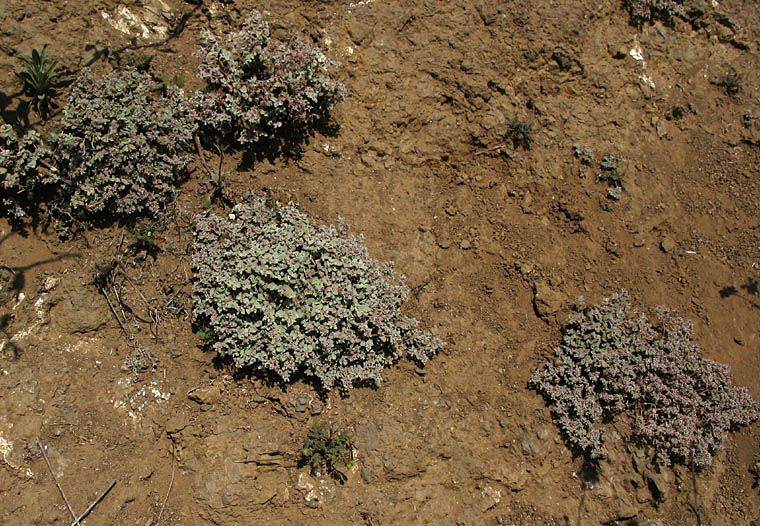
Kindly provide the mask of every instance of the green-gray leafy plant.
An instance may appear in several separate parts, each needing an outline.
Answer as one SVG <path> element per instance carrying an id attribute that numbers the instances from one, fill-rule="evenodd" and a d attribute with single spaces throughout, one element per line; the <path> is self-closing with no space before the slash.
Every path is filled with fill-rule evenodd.
<path id="1" fill-rule="evenodd" d="M 192 157 L 187 153 L 196 127 L 189 115 L 182 90 L 170 89 L 162 96 L 163 89 L 146 74 L 131 70 L 113 73 L 96 79 L 87 68 L 74 83 L 64 114 L 63 128 L 56 141 L 55 157 L 63 179 L 62 184 L 69 213 L 76 217 L 91 218 L 98 215 L 119 218 L 131 218 L 139 216 L 158 216 L 175 197 L 178 186 Z"/>
<path id="2" fill-rule="evenodd" d="M 629 10 L 631 17 L 634 22 L 641 23 L 658 18 L 668 20 L 675 16 L 684 16 L 685 12 L 683 0 L 625 0 L 625 3 Z"/>
<path id="3" fill-rule="evenodd" d="M 575 157 L 580 159 L 581 163 L 587 166 L 590 166 L 594 160 L 594 155 L 592 149 L 581 145 L 577 143 L 573 145 L 573 152 Z"/>
<path id="4" fill-rule="evenodd" d="M 598 180 L 608 182 L 611 187 L 622 187 L 622 182 L 624 174 L 621 170 L 622 156 L 620 155 L 608 155 L 603 158 L 600 165 L 602 171 L 598 174 Z"/>
<path id="5" fill-rule="evenodd" d="M 563 329 L 562 343 L 555 351 L 555 357 L 534 373 L 530 382 L 553 406 L 559 425 L 569 442 L 593 459 L 605 456 L 599 423 L 624 412 L 633 416 L 633 439 L 653 447 L 660 462 L 668 466 L 673 460 L 699 467 L 709 465 L 715 452 L 722 447 L 726 434 L 735 427 L 748 424 L 758 418 L 758 405 L 746 388 L 731 386 L 729 366 L 699 357 L 699 345 L 693 341 L 693 325 L 663 308 L 658 309 L 658 324 L 652 324 L 643 314 L 635 317 L 629 316 L 628 292 L 624 291 L 605 300 L 603 304 L 586 308 L 570 319 Z"/>
<path id="6" fill-rule="evenodd" d="M 315 226 L 294 206 L 267 206 L 264 199 L 256 197 L 251 204 L 238 204 L 229 216 L 201 215 L 196 218 L 196 232 L 193 250 L 195 323 L 212 349 L 233 359 L 236 365 L 275 374 L 286 382 L 300 374 L 313 378 L 327 391 L 336 386 L 346 389 L 365 382 L 381 382 L 381 371 L 405 355 L 424 364 L 442 345 L 441 341 L 418 328 L 416 319 L 401 314 L 401 305 L 407 300 L 408 290 L 403 277 L 397 276 L 391 263 L 382 264 L 370 258 L 362 236 L 349 235 L 347 226 L 340 219 L 337 226 Z"/>
<path id="7" fill-rule="evenodd" d="M 49 164 L 52 152 L 43 146 L 39 135 L 34 131 L 29 131 L 20 139 L 11 125 L 1 125 L 0 131 L 0 216 L 18 219 L 27 215 L 38 208 L 41 194 L 58 181 L 57 171 Z"/>
<path id="8" fill-rule="evenodd" d="M 203 44 L 197 54 L 201 61 L 198 75 L 208 83 L 207 89 L 196 93 L 192 100 L 194 114 L 204 134 L 231 139 L 240 144 L 246 144 L 273 137 L 285 131 L 303 133 L 305 129 L 324 119 L 336 104 L 345 98 L 345 86 L 327 76 L 328 71 L 335 63 L 327 58 L 321 50 L 308 42 L 295 38 L 288 45 L 272 38 L 269 25 L 258 11 L 252 11 L 239 31 L 230 33 L 223 44 L 209 30 L 202 33 Z"/>

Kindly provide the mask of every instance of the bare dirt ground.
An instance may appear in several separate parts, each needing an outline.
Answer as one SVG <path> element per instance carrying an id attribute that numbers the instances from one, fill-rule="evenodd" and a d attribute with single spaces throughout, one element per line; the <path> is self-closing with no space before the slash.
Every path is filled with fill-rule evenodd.
<path id="1" fill-rule="evenodd" d="M 224 157 L 233 190 L 265 193 L 298 206 L 323 223 L 342 217 L 365 237 L 373 257 L 394 261 L 413 289 L 407 310 L 447 343 L 445 351 L 421 369 L 406 361 L 387 371 L 383 385 L 322 398 L 303 381 L 283 389 L 235 372 L 201 349 L 191 329 L 190 223 L 204 196 L 198 170 L 184 186 L 176 208 L 159 236 L 157 255 L 127 249 L 130 238 L 119 226 L 89 230 L 66 242 L 35 227 L 19 232 L 0 222 L 0 518 L 4 526 L 72 523 L 35 441 L 39 436 L 73 507 L 79 514 L 114 479 L 118 483 L 88 517 L 86 524 L 163 525 L 247 524 L 492 525 L 697 524 L 693 475 L 685 468 L 654 470 L 647 453 L 616 442 L 596 478 L 587 476 L 562 439 L 543 400 L 526 383 L 559 341 L 559 329 L 578 295 L 593 303 L 624 287 L 642 310 L 665 304 L 693 321 L 704 357 L 731 364 L 734 380 L 760 399 L 760 214 L 760 91 L 760 5 L 749 0 L 689 3 L 689 19 L 633 27 L 619 2 L 407 1 L 400 0 L 186 3 L 176 0 L 125 3 L 131 13 L 169 27 L 168 41 L 154 25 L 128 27 L 119 3 L 108 1 L 27 2 L 3 0 L 0 12 L 0 112 L 6 123 L 23 116 L 18 56 L 45 44 L 73 72 L 87 64 L 103 73 L 139 55 L 152 56 L 151 72 L 185 75 L 187 92 L 201 87 L 194 55 L 202 27 L 220 32 L 236 27 L 251 8 L 266 9 L 275 28 L 311 36 L 341 65 L 336 73 L 351 95 L 334 113 L 337 132 L 313 136 L 300 156 L 241 163 L 241 155 Z M 757 423 L 731 435 L 726 447 L 696 479 L 702 525 L 760 525 L 760 491 L 751 470 L 760 457 L 760 427 Z M 313 477 L 296 463 L 304 438 L 315 417 L 355 432 L 358 463 L 344 484 Z M 100 267 L 119 260 L 118 281 L 108 291 L 132 309 L 120 312 L 129 341 L 93 280 Z M 597 177 L 599 159 L 621 154 L 624 191 L 616 201 Z M 525 151 L 503 137 L 513 120 L 533 123 L 532 147 Z M 597 161 L 586 169 L 573 154 L 574 143 L 593 149 Z M 59 115 L 42 125 L 33 111 L 28 125 L 53 132 Z M 731 95 L 724 84 L 734 73 L 741 89 Z M 613 429 L 623 438 L 630 430 L 622 420 Z"/>

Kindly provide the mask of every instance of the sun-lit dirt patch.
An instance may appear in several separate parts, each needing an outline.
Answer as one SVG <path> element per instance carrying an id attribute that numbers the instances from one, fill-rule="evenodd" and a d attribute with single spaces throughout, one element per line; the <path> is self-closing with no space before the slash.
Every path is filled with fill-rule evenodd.
<path id="1" fill-rule="evenodd" d="M 74 73 L 89 64 L 97 77 L 128 65 L 145 67 L 158 83 L 182 75 L 186 94 L 205 86 L 197 74 L 201 29 L 223 35 L 236 29 L 252 8 L 268 11 L 275 40 L 296 33 L 323 48 L 350 95 L 331 113 L 332 121 L 292 152 L 220 151 L 211 144 L 200 145 L 207 165 L 226 174 L 227 189 L 238 197 L 252 191 L 271 202 L 293 203 L 316 223 L 335 223 L 339 215 L 364 237 L 372 258 L 392 261 L 408 279 L 409 301 L 402 309 L 445 342 L 445 349 L 424 367 L 402 360 L 384 372 L 382 385 L 323 396 L 306 380 L 282 386 L 265 377 L 241 373 L 203 348 L 192 327 L 192 224 L 213 188 L 199 160 L 156 230 L 153 247 L 141 246 L 123 225 L 95 225 L 62 242 L 44 220 L 21 231 L 0 221 L 0 495 L 0 523 L 14 526 L 72 523 L 35 441 L 40 437 L 72 505 L 79 513 L 114 479 L 118 482 L 87 519 L 90 524 L 182 525 L 207 524 L 484 524 L 488 525 L 695 524 L 695 496 L 703 525 L 753 525 L 760 498 L 753 469 L 760 455 L 758 423 L 731 434 L 711 466 L 694 475 L 689 466 L 657 467 L 652 450 L 626 445 L 633 426 L 626 418 L 602 425 L 608 457 L 592 466 L 571 451 L 544 400 L 527 383 L 561 340 L 560 328 L 582 299 L 590 305 L 625 287 L 642 311 L 664 304 L 693 322 L 702 357 L 731 365 L 733 381 L 759 400 L 760 175 L 758 74 L 759 8 L 754 2 L 689 2 L 685 16 L 636 26 L 618 2 L 402 2 L 397 0 L 249 2 L 26 2 L 7 0 L 0 16 L 0 115 L 5 123 L 28 125 L 47 137 L 59 128 L 66 90 L 57 95 L 46 122 L 31 108 L 17 76 L 19 57 L 43 46 Z M 299 464 L 305 437 L 316 419 L 353 433 L 357 461 L 342 483 Z M 209 211 L 224 216 L 232 210 L 223 199 L 214 199 Z M 110 268 L 109 282 L 96 279 Z"/>

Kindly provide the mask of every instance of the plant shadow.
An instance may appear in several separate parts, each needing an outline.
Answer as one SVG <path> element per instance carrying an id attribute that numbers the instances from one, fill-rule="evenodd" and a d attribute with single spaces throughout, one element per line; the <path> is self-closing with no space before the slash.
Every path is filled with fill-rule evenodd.
<path id="1" fill-rule="evenodd" d="M 760 293 L 760 282 L 752 277 L 748 277 L 745 283 L 738 286 L 729 285 L 719 290 L 719 296 L 724 299 L 735 296 L 740 298 L 756 309 L 760 309 L 760 302 L 749 296 L 758 296 Z"/>

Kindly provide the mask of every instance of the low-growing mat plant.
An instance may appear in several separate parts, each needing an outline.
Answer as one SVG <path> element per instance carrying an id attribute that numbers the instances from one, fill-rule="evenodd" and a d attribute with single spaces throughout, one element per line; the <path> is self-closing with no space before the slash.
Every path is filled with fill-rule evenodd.
<path id="1" fill-rule="evenodd" d="M 19 219 L 28 215 L 39 208 L 38 202 L 41 194 L 45 193 L 59 181 L 57 170 L 50 164 L 52 152 L 42 144 L 40 135 L 34 131 L 29 131 L 20 138 L 11 125 L 0 125 L 0 217 Z"/>
<path id="2" fill-rule="evenodd" d="M 309 42 L 295 37 L 287 44 L 272 38 L 269 24 L 258 11 L 253 10 L 245 20 L 240 31 L 230 33 L 223 42 L 207 30 L 202 33 L 203 43 L 197 54 L 200 61 L 199 76 L 208 83 L 205 89 L 196 93 L 191 100 L 195 116 L 205 137 L 221 136 L 226 141 L 246 145 L 287 133 L 303 134 L 306 129 L 325 119 L 334 106 L 345 98 L 346 91 L 344 85 L 328 77 L 328 70 L 337 64 L 327 58 L 321 50 Z"/>
<path id="3" fill-rule="evenodd" d="M 553 407 L 558 423 L 568 442 L 593 460 L 606 456 L 599 425 L 620 414 L 631 415 L 633 423 L 631 440 L 654 448 L 658 463 L 669 465 L 674 461 L 698 468 L 709 465 L 716 451 L 722 447 L 727 433 L 738 426 L 747 425 L 758 418 L 758 405 L 746 388 L 731 386 L 729 366 L 699 357 L 699 345 L 693 341 L 693 325 L 664 308 L 658 308 L 657 323 L 653 324 L 643 314 L 631 317 L 627 291 L 621 291 L 598 305 L 586 308 L 570 318 L 564 327 L 562 341 L 555 351 L 555 357 L 533 374 L 529 384 L 541 393 Z"/>
<path id="4" fill-rule="evenodd" d="M 632 21 L 639 24 L 651 21 L 657 18 L 667 21 L 671 20 L 674 16 L 684 16 L 686 13 L 683 4 L 683 0 L 625 0 L 625 4 L 629 11 Z"/>
<path id="5" fill-rule="evenodd" d="M 193 287 L 195 325 L 210 348 L 232 359 L 236 366 L 273 374 L 287 383 L 299 374 L 311 378 L 325 391 L 338 387 L 346 390 L 357 385 L 382 382 L 381 371 L 406 355 L 423 364 L 443 345 L 428 332 L 420 330 L 416 320 L 400 312 L 409 292 L 403 276 L 397 276 L 391 263 L 380 263 L 370 258 L 362 236 L 350 235 L 348 226 L 339 218 L 337 226 L 315 226 L 295 206 L 268 205 L 262 197 L 255 197 L 250 204 L 237 204 L 228 217 L 202 214 L 196 217 L 192 260 L 195 277 Z"/>
<path id="6" fill-rule="evenodd" d="M 62 189 L 66 211 L 74 217 L 131 219 L 143 216 L 158 217 L 174 199 L 179 185 L 186 173 L 185 168 L 192 158 L 188 153 L 196 126 L 190 117 L 182 90 L 168 89 L 165 96 L 159 84 L 153 81 L 149 75 L 133 70 L 112 73 L 101 78 L 94 77 L 89 69 L 85 69 L 73 84 L 68 103 L 64 111 L 63 127 L 55 141 L 55 158 L 62 177 Z"/>

